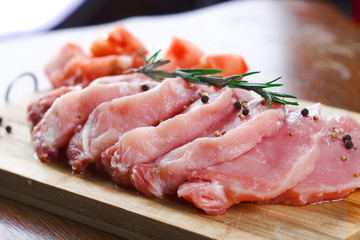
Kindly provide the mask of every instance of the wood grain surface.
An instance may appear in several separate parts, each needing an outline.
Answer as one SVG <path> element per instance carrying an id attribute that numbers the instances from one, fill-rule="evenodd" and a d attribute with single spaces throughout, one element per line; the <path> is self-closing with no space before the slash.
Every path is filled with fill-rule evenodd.
<path id="1" fill-rule="evenodd" d="M 79 239 L 83 240 L 88 239 L 101 240 L 99 239 L 120 240 L 124 238 L 96 229 L 87 226 L 65 218 L 59 217 L 44 211 L 19 202 L 2 197 L 0 197 L 0 217 L 1 221 L 0 230 L 0 239 L 38 239 L 42 237 L 49 239 Z"/>
<path id="2" fill-rule="evenodd" d="M 232 207 L 226 215 L 217 217 L 206 216 L 198 210 L 182 200 L 169 198 L 161 199 L 147 199 L 132 192 L 117 188 L 105 177 L 96 177 L 89 175 L 73 175 L 66 165 L 56 164 L 45 165 L 35 160 L 24 118 L 24 113 L 19 110 L 24 108 L 24 103 L 13 102 L 0 108 L 0 114 L 4 119 L 3 125 L 11 124 L 14 132 L 8 136 L 2 126 L 0 130 L 0 194 L 5 197 L 0 197 L 0 238 L 9 239 L 123 239 L 107 232 L 132 239 L 139 238 L 184 237 L 203 238 L 236 239 L 239 233 L 245 239 L 359 239 L 360 192 L 352 194 L 343 201 L 300 207 L 274 206 L 260 206 L 249 204 L 240 204 Z M 356 99 L 360 94 L 360 30 L 337 9 L 325 1 L 288 1 L 266 0 L 266 5 L 271 7 L 271 11 L 258 11 L 259 1 L 247 1 L 247 12 L 236 30 L 244 32 L 252 26 L 264 44 L 249 49 L 245 57 L 255 63 L 257 68 L 266 71 L 275 77 L 283 76 L 284 90 L 301 98 L 320 102 L 337 107 L 360 112 L 360 102 Z M 104 204 L 93 188 L 98 188 L 111 194 Z M 123 199 L 129 204 L 117 206 L 115 202 Z M 71 188 L 74 182 L 79 186 L 75 193 Z M 139 202 L 143 205 L 140 209 L 135 209 Z M 328 107 L 329 112 L 339 110 Z M 189 233 L 188 228 L 196 230 Z M 58 216 L 64 216 L 73 220 L 66 219 Z M 77 222 L 92 226 L 88 227 Z M 134 220 L 126 222 L 129 218 Z"/>

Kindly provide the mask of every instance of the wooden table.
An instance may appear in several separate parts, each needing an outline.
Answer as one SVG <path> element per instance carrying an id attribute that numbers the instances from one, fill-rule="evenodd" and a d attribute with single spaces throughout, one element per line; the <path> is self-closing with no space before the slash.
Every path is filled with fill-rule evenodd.
<path id="1" fill-rule="evenodd" d="M 262 14 L 257 15 L 258 9 L 254 7 L 249 14 L 251 21 L 267 30 L 259 33 L 259 37 L 263 37 L 263 45 L 259 48 L 253 49 L 251 57 L 259 60 L 259 68 L 265 70 L 275 76 L 283 75 L 285 82 L 285 91 L 296 95 L 300 98 L 313 101 L 319 101 L 325 104 L 360 112 L 360 102 L 357 98 L 360 94 L 360 30 L 352 22 L 329 3 L 318 1 L 274 1 L 270 4 L 275 8 L 265 12 L 277 19 L 276 24 L 271 26 L 264 20 L 269 17 Z M 37 239 L 42 238 L 55 239 L 123 239 L 114 235 L 57 216 L 4 197 L 0 197 L 0 239 Z M 266 35 L 268 28 L 284 37 L 281 42 L 275 42 Z M 274 49 L 270 53 L 267 49 Z M 242 26 L 238 26 L 240 32 Z"/>

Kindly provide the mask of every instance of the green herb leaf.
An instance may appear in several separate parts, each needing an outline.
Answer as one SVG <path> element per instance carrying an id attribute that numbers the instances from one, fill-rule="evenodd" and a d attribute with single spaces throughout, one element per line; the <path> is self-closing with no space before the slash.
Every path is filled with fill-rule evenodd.
<path id="1" fill-rule="evenodd" d="M 254 91 L 265 99 L 269 101 L 269 107 L 271 107 L 273 103 L 296 105 L 299 103 L 285 100 L 282 98 L 291 98 L 296 99 L 296 96 L 266 90 L 267 88 L 280 87 L 284 84 L 274 83 L 282 78 L 280 77 L 265 83 L 254 83 L 242 80 L 238 81 L 244 77 L 260 73 L 259 71 L 253 72 L 248 72 L 243 74 L 226 77 L 212 75 L 223 72 L 218 69 L 179 69 L 169 72 L 165 69 L 161 70 L 155 70 L 158 68 L 165 65 L 171 61 L 158 59 L 156 59 L 161 50 L 158 51 L 148 59 L 142 51 L 137 50 L 143 57 L 146 65 L 138 69 L 131 70 L 134 72 L 142 73 L 158 81 L 161 81 L 166 78 L 180 77 L 187 81 L 192 83 L 213 86 L 218 88 L 227 87 L 244 89 L 250 91 Z"/>

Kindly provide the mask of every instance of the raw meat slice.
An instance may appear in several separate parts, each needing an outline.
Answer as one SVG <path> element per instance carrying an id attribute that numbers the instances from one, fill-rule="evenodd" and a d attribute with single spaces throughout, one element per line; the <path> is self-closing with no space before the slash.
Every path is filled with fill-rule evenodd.
<path id="1" fill-rule="evenodd" d="M 158 158 L 162 155 L 184 144 L 193 140 L 205 130 L 214 124 L 218 123 L 225 116 L 232 112 L 237 111 L 234 106 L 235 100 L 232 100 L 232 90 L 228 88 L 227 88 L 209 95 L 209 100 L 205 105 L 200 99 L 192 104 L 181 114 L 167 120 L 155 127 L 152 126 L 137 128 L 125 133 L 116 144 L 102 153 L 102 162 L 106 170 L 114 181 L 118 184 L 125 186 L 130 186 L 129 175 L 129 169 L 136 164 L 150 162 Z"/>
<path id="2" fill-rule="evenodd" d="M 355 190 L 360 187 L 360 153 L 359 149 L 360 143 L 360 125 L 355 120 L 348 116 L 340 116 L 331 116 L 327 118 L 328 132 L 322 139 L 320 145 L 320 156 L 316 163 L 314 171 L 305 179 L 294 187 L 274 199 L 267 201 L 269 203 L 279 203 L 293 205 L 301 205 L 339 199 L 344 197 Z M 345 134 L 350 135 L 353 144 L 355 148 L 347 149 L 342 138 Z M 330 138 L 334 127 L 344 129 L 344 134 L 337 134 L 337 138 Z"/>
<path id="3" fill-rule="evenodd" d="M 98 78 L 93 81 L 89 84 L 89 86 L 97 84 L 109 84 L 121 82 L 138 83 L 150 81 L 156 81 L 141 73 L 133 73 L 131 74 L 125 74 L 113 76 L 107 76 Z"/>
<path id="4" fill-rule="evenodd" d="M 82 88 L 79 86 L 64 86 L 53 90 L 45 94 L 28 105 L 27 113 L 29 125 L 31 130 L 40 122 L 46 112 L 52 105 L 55 100 L 59 97 L 71 91 L 75 90 L 79 90 Z M 148 81 L 152 81 L 152 79 L 143 74 L 139 73 L 135 73 L 133 74 L 127 74 L 114 76 L 110 76 L 99 78 L 93 81 L 90 85 L 101 84 L 110 84 L 114 83 L 123 82 L 140 83 Z"/>
<path id="5" fill-rule="evenodd" d="M 244 201 L 254 201 L 270 199 L 279 195 L 294 186 L 305 178 L 313 171 L 315 164 L 320 152 L 319 143 L 324 133 L 325 126 L 325 122 L 319 112 L 320 103 L 309 108 L 309 116 L 302 116 L 300 110 L 289 113 L 286 117 L 283 125 L 277 132 L 265 138 L 251 150 L 232 161 L 228 162 L 199 171 L 192 172 L 188 177 L 189 181 L 180 186 L 178 190 L 178 195 L 193 203 L 208 214 L 223 214 L 231 205 Z M 316 120 L 312 117 L 316 115 L 321 116 Z"/>
<path id="6" fill-rule="evenodd" d="M 253 100 L 254 100 L 254 98 L 250 91 L 242 89 L 236 88 L 232 88 L 234 98 L 241 102 L 245 102 L 247 103 Z"/>
<path id="7" fill-rule="evenodd" d="M 134 83 L 118 82 L 120 83 L 108 84 L 99 84 L 88 87 L 84 89 L 70 92 L 55 100 L 53 104 L 36 127 L 32 130 L 32 139 L 35 150 L 41 160 L 47 162 L 53 159 L 57 158 L 60 148 L 65 147 L 73 134 L 76 127 L 84 123 L 89 115 L 98 104 L 120 97 L 135 94 L 143 91 L 141 88 L 142 83 Z M 150 87 L 153 87 L 159 84 L 153 81 L 145 83 Z"/>
<path id="8" fill-rule="evenodd" d="M 240 119 L 237 112 L 228 116 L 221 121 L 221 123 L 212 127 L 204 133 L 205 137 L 198 138 L 191 142 L 170 152 L 156 160 L 154 163 L 142 164 L 137 164 L 132 168 L 130 177 L 132 182 L 136 189 L 146 195 L 160 197 L 166 194 L 171 194 L 175 193 L 179 185 L 186 181 L 187 176 L 191 171 L 199 170 L 224 162 L 232 160 L 254 147 L 265 136 L 271 135 L 281 127 L 285 113 L 283 108 L 267 110 L 267 106 L 261 104 L 261 100 L 255 100 L 249 103 L 250 112 L 244 119 Z M 216 137 L 215 132 L 221 133 L 223 130 L 227 132 L 222 136 Z"/>
<path id="9" fill-rule="evenodd" d="M 84 57 L 86 56 L 79 45 L 72 43 L 68 43 L 64 45 L 57 51 L 57 52 L 49 61 L 45 66 L 44 70 L 46 75 L 49 79 L 54 88 L 55 88 L 59 87 L 63 85 L 60 81 L 58 83 L 58 79 L 61 79 L 61 77 L 65 68 L 69 61 L 77 57 Z"/>
<path id="10" fill-rule="evenodd" d="M 100 154 L 109 147 L 115 144 L 121 135 L 130 130 L 139 127 L 157 125 L 160 120 L 165 120 L 183 111 L 183 106 L 188 105 L 191 98 L 198 98 L 198 93 L 189 87 L 193 84 L 189 84 L 180 78 L 166 79 L 156 88 L 140 94 L 112 100 L 113 101 L 99 105 L 93 112 L 82 129 L 73 136 L 69 144 L 67 154 L 68 152 L 69 164 L 78 172 L 84 171 L 87 165 L 100 159 Z"/>
<path id="11" fill-rule="evenodd" d="M 43 95 L 29 104 L 27 110 L 27 117 L 29 125 L 31 130 L 40 122 L 46 112 L 52 105 L 55 100 L 59 97 L 65 94 L 74 90 L 80 90 L 80 87 L 68 86 L 64 86 L 57 89 L 55 89 L 48 93 Z"/>

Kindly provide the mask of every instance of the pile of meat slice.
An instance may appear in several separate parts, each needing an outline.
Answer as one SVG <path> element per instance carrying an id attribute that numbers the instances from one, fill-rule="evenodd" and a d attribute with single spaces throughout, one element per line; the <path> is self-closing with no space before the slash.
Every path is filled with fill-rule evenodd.
<path id="1" fill-rule="evenodd" d="M 310 105 L 306 110 L 275 104 L 268 109 L 268 103 L 260 99 L 254 99 L 247 91 L 227 88 L 216 91 L 208 87 L 189 83 L 180 78 L 167 79 L 159 83 L 141 74 L 130 74 L 97 79 L 86 88 L 67 87 L 54 90 L 30 104 L 28 114 L 32 128 L 32 141 L 38 157 L 45 162 L 56 160 L 62 152 L 67 154 L 69 164 L 73 171 L 79 173 L 86 171 L 87 167 L 92 164 L 107 172 L 118 186 L 132 187 L 147 196 L 156 197 L 175 194 L 191 202 L 208 214 L 223 214 L 231 205 L 243 202 L 279 203 L 297 205 L 340 199 L 360 187 L 360 125 L 348 116 L 334 116 L 326 117 L 320 113 L 320 104 Z M 209 98 L 200 98 L 206 94 Z"/>

